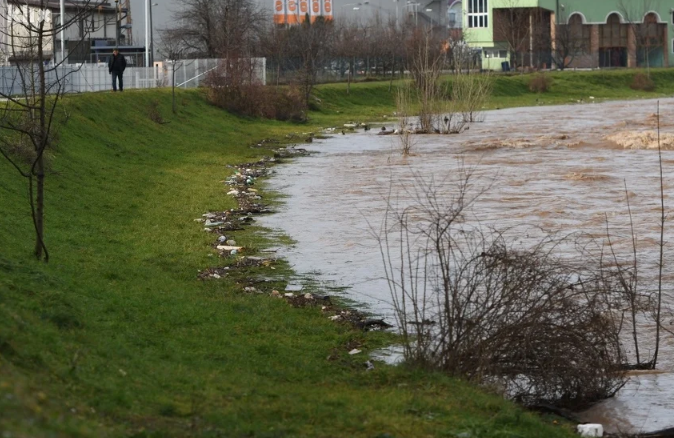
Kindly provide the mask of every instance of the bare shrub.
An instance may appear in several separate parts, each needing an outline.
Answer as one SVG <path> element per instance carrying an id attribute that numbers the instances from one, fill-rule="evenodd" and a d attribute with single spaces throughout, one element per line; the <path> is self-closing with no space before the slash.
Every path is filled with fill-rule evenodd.
<path id="1" fill-rule="evenodd" d="M 655 83 L 650 77 L 643 73 L 636 73 L 629 87 L 634 90 L 649 91 L 654 91 L 656 87 Z"/>
<path id="2" fill-rule="evenodd" d="M 148 118 L 152 121 L 158 124 L 163 124 L 164 120 L 159 110 L 159 102 L 155 100 L 154 100 L 152 101 L 151 101 L 148 107 Z"/>
<path id="3" fill-rule="evenodd" d="M 399 137 L 401 154 L 405 156 L 409 155 L 413 146 L 413 142 L 412 133 L 410 127 L 410 117 L 412 101 L 412 90 L 410 84 L 405 84 L 398 88 L 396 96 L 396 101 L 398 121 L 398 133 Z"/>
<path id="4" fill-rule="evenodd" d="M 530 78 L 528 86 L 530 91 L 537 93 L 543 93 L 549 91 L 553 83 L 553 79 L 549 76 L 542 73 L 539 73 Z"/>
<path id="5" fill-rule="evenodd" d="M 390 204 L 380 242 L 394 309 L 403 339 L 405 357 L 410 362 L 501 389 L 505 395 L 525 404 L 551 404 L 563 407 L 579 408 L 612 395 L 624 384 L 624 375 L 620 370 L 623 358 L 619 340 L 619 330 L 610 314 L 611 291 L 585 260 L 568 263 L 556 257 L 553 251 L 561 244 L 574 243 L 548 236 L 529 248 L 517 247 L 502 233 L 465 223 L 471 207 L 483 191 L 472 190 L 471 172 L 460 167 L 449 196 L 447 183 L 440 184 L 417 177 L 415 187 L 407 192 L 413 199 L 412 205 L 399 211 Z"/>
<path id="6" fill-rule="evenodd" d="M 307 120 L 307 112 L 304 97 L 300 89 L 294 86 L 290 86 L 285 88 L 273 90 L 267 87 L 266 90 L 269 98 L 273 104 L 274 112 L 267 117 L 282 121 L 286 121 L 303 122 Z"/>
<path id="7" fill-rule="evenodd" d="M 452 87 L 452 99 L 461 103 L 461 111 L 464 122 L 469 123 L 484 121 L 483 107 L 492 91 L 493 85 L 492 77 L 488 74 L 459 74 L 454 77 Z"/>
<path id="8" fill-rule="evenodd" d="M 255 65 L 251 60 L 246 59 L 227 61 L 209 73 L 205 81 L 208 100 L 213 104 L 238 115 L 283 120 L 306 121 L 306 108 L 304 97 L 296 88 L 290 87 L 276 89 L 262 85 L 256 78 L 254 71 Z"/>
<path id="9" fill-rule="evenodd" d="M 411 49 L 412 53 L 410 65 L 410 69 L 415 87 L 419 105 L 418 112 L 420 131 L 427 133 L 433 132 L 437 129 L 433 124 L 433 119 L 438 110 L 437 105 L 441 97 L 438 81 L 442 68 L 443 54 L 441 50 L 441 44 L 431 32 L 427 32 L 417 31 L 413 36 Z"/>

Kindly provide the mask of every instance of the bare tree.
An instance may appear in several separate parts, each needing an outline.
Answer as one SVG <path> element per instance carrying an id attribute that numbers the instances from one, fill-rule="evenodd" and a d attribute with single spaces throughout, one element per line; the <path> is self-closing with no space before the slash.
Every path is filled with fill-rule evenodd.
<path id="1" fill-rule="evenodd" d="M 177 24 L 164 30 L 172 34 L 172 38 L 180 40 L 185 49 L 183 56 L 192 58 L 199 57 L 206 57 L 210 58 L 240 56 L 253 50 L 253 44 L 265 20 L 265 15 L 262 11 L 261 7 L 251 0 L 185 0 L 178 11 L 173 12 L 172 22 Z"/>
<path id="2" fill-rule="evenodd" d="M 280 86 L 280 79 L 282 71 L 289 55 L 289 47 L 290 45 L 288 29 L 284 26 L 272 23 L 265 30 L 261 35 L 260 45 L 262 48 L 261 54 L 265 56 L 268 62 L 275 66 L 276 86 Z"/>
<path id="3" fill-rule="evenodd" d="M 583 24 L 580 16 L 576 14 L 570 19 L 562 12 L 554 18 L 556 23 L 552 24 L 554 31 L 554 37 L 552 41 L 553 46 L 551 51 L 552 59 L 558 69 L 563 70 L 569 66 L 574 60 L 578 56 L 589 53 L 589 27 Z"/>
<path id="4" fill-rule="evenodd" d="M 290 29 L 290 40 L 294 53 L 300 64 L 300 68 L 298 74 L 298 82 L 303 94 L 307 108 L 310 104 L 310 100 L 313 88 L 317 81 L 317 76 L 319 71 L 324 65 L 324 63 L 332 49 L 333 37 L 333 21 L 325 21 L 321 16 L 312 23 L 309 19 L 297 26 Z"/>
<path id="5" fill-rule="evenodd" d="M 53 22 L 46 0 L 41 0 L 28 3 L 10 3 L 7 10 L 0 12 L 8 25 L 0 29 L 2 40 L 6 42 L 0 49 L 11 62 L 11 67 L 5 69 L 5 88 L 0 89 L 0 96 L 4 101 L 0 113 L 0 153 L 27 182 L 32 219 L 35 231 L 35 246 L 34 253 L 37 259 L 48 262 L 49 254 L 45 241 L 44 227 L 45 207 L 45 181 L 47 170 L 46 153 L 56 142 L 58 124 L 65 121 L 55 114 L 64 92 L 67 77 L 78 70 L 66 66 L 67 58 L 57 63 L 53 62 L 54 41 L 60 32 L 76 25 L 94 14 L 100 2 L 80 2 L 70 6 L 71 13 L 58 24 Z M 79 44 L 83 43 L 86 32 L 82 32 Z"/>
<path id="6" fill-rule="evenodd" d="M 359 53 L 359 36 L 360 32 L 358 24 L 352 21 L 344 21 L 335 32 L 335 44 L 334 51 L 335 55 L 345 61 L 347 67 L 346 71 L 347 75 L 347 86 L 346 93 L 350 94 L 350 86 L 355 68 L 356 68 L 355 63 L 356 57 Z"/>
<path id="7" fill-rule="evenodd" d="M 505 0 L 502 8 L 494 9 L 493 25 L 494 29 L 494 41 L 505 42 L 509 55 L 511 65 L 515 69 L 524 63 L 523 58 L 527 50 L 528 43 L 530 38 L 530 9 L 526 8 L 518 7 L 516 0 Z"/>
<path id="8" fill-rule="evenodd" d="M 648 12 L 654 10 L 654 1 L 650 0 L 634 0 L 627 2 L 621 0 L 619 4 L 619 9 L 632 34 L 632 43 L 636 51 L 637 63 L 645 66 L 648 74 L 650 77 L 650 69 L 652 61 L 652 57 L 656 51 L 663 50 L 667 50 L 665 39 L 666 24 L 661 24 L 657 22 L 657 15 Z"/>
<path id="9" fill-rule="evenodd" d="M 442 91 L 439 86 L 438 82 L 445 60 L 443 49 L 443 43 L 433 31 L 422 28 L 416 28 L 409 43 L 409 68 L 417 94 L 419 106 L 418 112 L 420 131 L 430 133 L 435 131 L 433 120 L 439 109 L 437 105 L 441 98 Z"/>

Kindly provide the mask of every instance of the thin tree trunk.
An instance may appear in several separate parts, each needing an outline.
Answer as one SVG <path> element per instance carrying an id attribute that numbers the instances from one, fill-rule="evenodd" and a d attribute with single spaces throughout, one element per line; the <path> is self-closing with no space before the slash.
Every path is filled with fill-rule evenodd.
<path id="1" fill-rule="evenodd" d="M 392 60 L 392 70 L 390 79 L 389 84 L 388 90 L 390 93 L 392 89 L 392 85 L 395 73 L 395 55 Z"/>
<path id="2" fill-rule="evenodd" d="M 39 107 L 39 142 L 37 148 L 37 160 L 34 172 L 37 178 L 36 204 L 35 225 L 36 232 L 35 255 L 38 260 L 42 259 L 44 253 L 44 261 L 48 262 L 48 254 L 46 253 L 44 241 L 44 181 L 45 177 L 44 168 L 44 152 L 48 143 L 47 132 L 46 109 L 46 83 L 43 59 L 43 32 L 44 22 L 41 22 L 39 27 L 37 47 L 38 53 Z"/>
<path id="3" fill-rule="evenodd" d="M 660 245 L 659 260 L 658 291 L 657 292 L 656 323 L 656 341 L 655 350 L 652 363 L 652 369 L 656 368 L 658 358 L 660 339 L 661 311 L 662 291 L 663 262 L 664 254 L 664 236 L 665 216 L 664 193 L 664 186 L 662 158 L 660 139 L 660 121 L 659 100 L 657 106 L 657 124 L 658 150 L 660 178 L 661 213 L 660 230 L 660 236 L 659 247 Z"/>

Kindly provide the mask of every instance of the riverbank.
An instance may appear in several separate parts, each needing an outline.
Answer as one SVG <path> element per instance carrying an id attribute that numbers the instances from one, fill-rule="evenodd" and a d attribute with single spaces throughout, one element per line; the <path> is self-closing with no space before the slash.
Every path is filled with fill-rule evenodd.
<path id="1" fill-rule="evenodd" d="M 179 93 L 178 115 L 170 113 L 170 94 L 159 92 L 70 96 L 64 103 L 72 117 L 61 133 L 59 147 L 50 154 L 46 204 L 46 239 L 52 261 L 44 266 L 31 258 L 32 234 L 25 186 L 5 161 L 0 162 L 0 290 L 0 429 L 16 436 L 379 436 L 423 436 L 466 431 L 502 430 L 535 437 L 544 429 L 549 436 L 565 436 L 565 429 L 544 422 L 506 402 L 463 383 L 442 376 L 377 365 L 367 372 L 365 353 L 348 355 L 355 348 L 365 351 L 383 345 L 382 334 L 369 334 L 331 321 L 316 308 L 295 309 L 282 300 L 247 292 L 235 280 L 199 281 L 200 269 L 232 263 L 213 250 L 213 236 L 194 220 L 205 213 L 237 207 L 222 182 L 233 174 L 230 165 L 258 160 L 271 152 L 264 147 L 250 148 L 264 138 L 279 137 L 311 127 L 241 119 L 206 105 L 198 91 Z M 232 235 L 237 244 L 252 249 L 271 244 L 253 230 Z M 288 267 L 280 263 L 265 269 L 265 275 L 289 274 Z M 163 123 L 150 116 L 151 107 L 160 113 Z"/>
<path id="2" fill-rule="evenodd" d="M 364 365 L 366 353 L 349 355 L 354 348 L 367 351 L 385 344 L 386 335 L 365 332 L 332 322 L 317 308 L 294 309 L 282 300 L 247 292 L 235 279 L 200 281 L 198 271 L 232 262 L 213 250 L 213 236 L 194 221 L 203 214 L 237 208 L 222 182 L 232 175 L 232 165 L 256 161 L 272 152 L 260 140 L 270 138 L 306 139 L 309 132 L 353 120 L 387 120 L 393 116 L 394 100 L 387 83 L 352 84 L 352 94 L 345 96 L 345 83 L 320 86 L 308 126 L 237 118 L 207 105 L 198 92 L 178 92 L 178 114 L 172 115 L 169 92 L 72 95 L 63 102 L 71 118 L 61 133 L 59 146 L 50 154 L 46 204 L 46 240 L 52 256 L 49 265 L 38 264 L 31 258 L 32 234 L 25 185 L 3 159 L 0 166 L 0 430 L 19 436 L 354 436 L 452 436 L 466 432 L 476 436 L 566 436 L 571 429 L 526 413 L 497 397 L 445 376 L 377 364 L 369 372 Z M 232 236 L 254 256 L 254 250 L 272 244 L 254 228 Z M 272 266 L 280 288 L 291 270 L 281 262 Z M 264 267 L 264 275 L 271 275 L 271 267 Z"/>

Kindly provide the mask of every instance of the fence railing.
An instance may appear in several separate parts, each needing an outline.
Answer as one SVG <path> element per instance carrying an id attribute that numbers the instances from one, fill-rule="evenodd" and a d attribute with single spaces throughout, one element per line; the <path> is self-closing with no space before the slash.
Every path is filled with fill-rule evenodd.
<path id="1" fill-rule="evenodd" d="M 156 62 L 154 67 L 128 67 L 125 71 L 123 77 L 124 89 L 142 89 L 173 86 L 174 76 L 176 85 L 182 88 L 195 88 L 201 85 L 209 72 L 217 68 L 224 61 L 220 59 L 191 59 L 185 60 Z M 99 64 L 65 65 L 56 67 L 48 66 L 45 77 L 47 85 L 60 83 L 65 93 L 76 93 L 112 90 L 112 80 L 106 63 Z M 25 69 L 21 72 L 18 66 L 0 66 L 0 93 L 9 96 L 21 95 L 25 93 L 24 89 L 35 75 Z M 266 63 L 264 58 L 256 58 L 254 73 L 258 81 L 266 84 Z"/>

